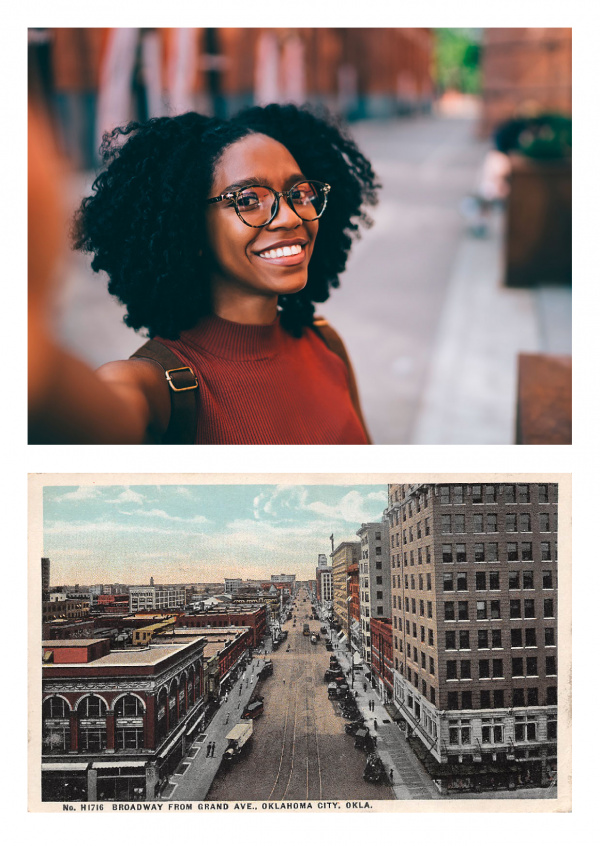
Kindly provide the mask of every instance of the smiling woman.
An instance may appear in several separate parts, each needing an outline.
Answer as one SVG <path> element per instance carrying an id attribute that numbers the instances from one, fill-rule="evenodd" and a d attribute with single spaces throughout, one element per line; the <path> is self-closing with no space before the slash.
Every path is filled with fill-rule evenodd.
<path id="1" fill-rule="evenodd" d="M 370 164 L 335 120 L 293 105 L 249 109 L 227 122 L 193 113 L 119 127 L 103 139 L 104 168 L 75 216 L 74 247 L 93 254 L 92 269 L 107 273 L 109 291 L 128 307 L 124 322 L 133 329 L 146 329 L 150 339 L 129 361 L 110 362 L 97 371 L 102 383 L 122 405 L 121 426 L 111 420 L 105 442 L 228 444 L 367 444 L 368 440 L 352 371 L 342 341 L 326 322 L 315 318 L 315 303 L 325 301 L 344 270 L 352 239 L 360 224 L 371 224 L 364 207 L 376 203 L 376 181 Z M 92 434 L 82 425 L 80 441 L 103 442 L 97 419 Z"/>

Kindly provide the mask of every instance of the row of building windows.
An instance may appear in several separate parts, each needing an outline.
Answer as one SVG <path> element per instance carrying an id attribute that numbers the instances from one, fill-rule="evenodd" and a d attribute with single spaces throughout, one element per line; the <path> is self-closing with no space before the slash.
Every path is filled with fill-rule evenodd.
<path id="1" fill-rule="evenodd" d="M 472 604 L 467 600 L 444 602 L 444 620 L 448 621 L 461 620 L 465 621 L 471 619 Z M 510 599 L 509 604 L 509 619 L 515 619 L 524 618 L 528 619 L 535 618 L 536 614 L 535 607 L 536 599 Z M 477 600 L 475 604 L 476 620 L 502 619 L 502 600 Z M 432 601 L 418 600 L 418 606 L 416 598 L 404 596 L 404 612 L 433 619 L 433 605 Z M 543 599 L 543 618 L 554 618 L 554 598 Z M 393 596 L 393 607 L 401 609 L 401 599 Z"/>
<path id="2" fill-rule="evenodd" d="M 522 617 L 528 619 L 536 617 L 535 604 L 535 599 L 510 599 L 509 604 L 509 619 L 517 619 Z M 502 600 L 477 600 L 476 604 L 476 619 L 480 620 L 489 619 L 502 619 Z M 471 604 L 467 601 L 459 601 L 457 602 L 444 602 L 444 619 L 448 621 L 470 619 Z M 553 598 L 543 599 L 543 618 L 554 618 L 554 602 Z"/>
<path id="3" fill-rule="evenodd" d="M 505 708 L 510 703 L 511 707 L 522 707 L 540 705 L 539 689 L 535 686 L 526 688 L 513 688 L 510 698 L 509 692 L 502 689 L 489 690 L 485 689 L 475 692 L 469 690 L 461 691 L 447 691 L 447 710 L 454 710 Z M 557 705 L 557 686 L 546 686 L 545 705 Z"/>
<path id="4" fill-rule="evenodd" d="M 538 659 L 536 655 L 525 657 L 512 657 L 512 678 L 532 676 L 538 677 Z M 504 678 L 504 659 L 500 658 L 480 659 L 478 663 L 478 679 L 499 679 Z M 468 659 L 460 660 L 446 660 L 446 680 L 472 680 L 472 661 Z M 545 671 L 547 676 L 554 676 L 557 672 L 556 656 L 549 655 L 545 657 Z"/>
<path id="5" fill-rule="evenodd" d="M 538 636 L 536 628 L 514 628 L 510 630 L 511 648 L 528 647 L 538 647 Z M 445 650 L 451 650 L 471 650 L 471 631 L 467 630 L 445 630 Z M 477 634 L 477 649 L 490 649 L 490 643 L 492 649 L 502 648 L 502 629 L 478 629 Z M 555 646 L 555 629 L 547 626 L 544 630 L 544 646 Z"/>
<path id="6" fill-rule="evenodd" d="M 507 561 L 534 561 L 532 542 L 506 542 L 504 551 Z M 500 561 L 499 552 L 499 545 L 496 541 L 485 544 L 481 541 L 473 544 L 472 558 L 475 562 L 484 561 Z M 466 543 L 458 543 L 454 544 L 444 543 L 442 547 L 442 562 L 449 563 L 454 561 L 466 563 L 468 559 Z M 552 561 L 552 545 L 550 541 L 541 541 L 539 547 L 541 561 Z M 556 544 L 553 545 L 556 553 Z"/>
<path id="7" fill-rule="evenodd" d="M 532 533 L 532 515 L 528 513 L 507 513 L 504 517 L 504 531 L 508 533 Z M 467 532 L 465 514 L 441 514 L 441 533 L 453 533 L 458 534 Z M 475 532 L 482 532 L 485 524 L 487 532 L 498 531 L 499 522 L 496 514 L 474 514 L 470 528 Z M 546 512 L 538 514 L 538 530 L 543 533 L 548 533 L 552 530 L 556 531 L 557 526 L 555 514 L 551 530 L 551 514 Z M 408 528 L 408 540 L 413 541 L 412 526 Z M 405 529 L 403 535 L 404 544 L 408 541 Z"/>
<path id="8" fill-rule="evenodd" d="M 525 715 L 515 717 L 514 726 L 514 743 L 537 741 L 539 736 L 538 721 L 534 716 Z M 485 745 L 490 744 L 500 744 L 505 743 L 505 727 L 503 723 L 503 718 L 484 718 L 481 723 L 481 743 Z M 469 719 L 449 720 L 449 734 L 448 741 L 450 746 L 472 745 L 472 727 Z M 555 740 L 557 736 L 557 717 L 549 717 L 546 722 L 546 736 L 548 740 Z"/>
<path id="9" fill-rule="evenodd" d="M 528 569 L 523 571 L 514 570 L 508 571 L 507 585 L 509 590 L 531 590 L 540 586 L 535 583 L 534 571 Z M 475 591 L 502 590 L 502 580 L 500 571 L 475 571 Z M 467 572 L 444 572 L 442 578 L 442 587 L 444 592 L 463 591 L 469 591 L 469 578 Z M 541 570 L 541 588 L 546 589 L 553 589 L 555 585 L 552 570 Z"/>
<path id="10" fill-rule="evenodd" d="M 527 503 L 532 502 L 532 495 L 535 485 L 523 484 L 514 485 L 508 484 L 497 485 L 491 484 L 485 485 L 440 485 L 438 489 L 441 505 L 464 504 L 469 495 L 472 503 L 497 503 L 501 502 L 506 504 Z M 545 484 L 537 484 L 537 502 L 542 503 L 549 503 L 552 491 L 552 500 L 556 502 L 556 486 Z"/>

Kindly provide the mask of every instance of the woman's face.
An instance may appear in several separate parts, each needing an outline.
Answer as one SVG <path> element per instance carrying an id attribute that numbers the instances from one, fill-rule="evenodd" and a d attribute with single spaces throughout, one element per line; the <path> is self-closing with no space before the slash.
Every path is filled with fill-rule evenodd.
<path id="1" fill-rule="evenodd" d="M 211 280 L 213 291 L 222 301 L 228 290 L 235 296 L 247 294 L 252 296 L 261 295 L 270 299 L 279 295 L 294 293 L 303 289 L 307 283 L 308 267 L 318 230 L 318 221 L 303 221 L 290 207 L 285 199 L 281 197 L 277 216 L 263 228 L 251 228 L 240 220 L 231 201 L 226 200 L 207 206 L 207 233 L 213 266 Z M 239 187 L 238 182 L 252 179 L 255 183 L 268 186 L 279 192 L 286 191 L 303 178 L 310 178 L 312 174 L 304 174 L 287 148 L 275 140 L 261 134 L 252 134 L 240 139 L 225 150 L 215 168 L 210 197 L 215 197 Z M 292 247 L 292 255 L 276 256 L 273 251 L 279 248 Z"/>

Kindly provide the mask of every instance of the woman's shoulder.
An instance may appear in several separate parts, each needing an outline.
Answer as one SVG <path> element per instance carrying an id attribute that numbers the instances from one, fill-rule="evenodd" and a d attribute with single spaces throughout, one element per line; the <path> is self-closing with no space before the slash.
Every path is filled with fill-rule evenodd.
<path id="1" fill-rule="evenodd" d="M 148 358 L 131 358 L 127 360 L 116 360 L 103 364 L 97 371 L 99 377 L 108 383 L 133 405 L 137 406 L 147 419 L 148 429 L 154 436 L 159 436 L 167 429 L 171 411 L 171 401 L 168 383 L 164 371 L 158 363 Z"/>

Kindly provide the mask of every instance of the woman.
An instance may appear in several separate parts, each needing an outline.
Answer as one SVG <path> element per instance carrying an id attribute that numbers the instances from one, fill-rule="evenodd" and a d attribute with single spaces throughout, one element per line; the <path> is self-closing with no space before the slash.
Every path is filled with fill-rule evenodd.
<path id="1" fill-rule="evenodd" d="M 352 374 L 339 337 L 314 317 L 314 303 L 327 300 L 331 286 L 337 288 L 358 223 L 370 224 L 362 206 L 375 203 L 377 187 L 371 166 L 349 138 L 333 122 L 291 105 L 249 109 L 228 122 L 191 113 L 115 129 L 102 145 L 106 167 L 76 215 L 74 247 L 94 254 L 92 269 L 108 273 L 109 291 L 127 306 L 126 325 L 145 330 L 153 340 L 128 361 L 112 362 L 99 368 L 98 375 L 128 406 L 119 442 L 183 442 L 213 444 L 363 444 L 369 441 L 360 413 Z"/>

